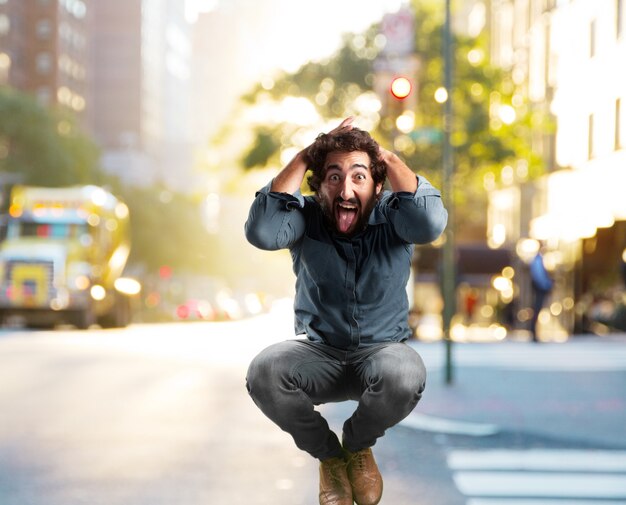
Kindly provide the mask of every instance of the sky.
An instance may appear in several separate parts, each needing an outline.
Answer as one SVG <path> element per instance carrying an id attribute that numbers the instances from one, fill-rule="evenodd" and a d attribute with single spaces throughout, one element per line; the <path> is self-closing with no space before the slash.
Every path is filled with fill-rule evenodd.
<path id="1" fill-rule="evenodd" d="M 219 126 L 225 120 L 240 95 L 250 90 L 254 84 L 280 70 L 295 72 L 304 62 L 320 60 L 331 55 L 340 47 L 343 33 L 360 33 L 372 24 L 381 20 L 385 13 L 397 11 L 401 6 L 406 4 L 406 0 L 187 0 L 188 20 L 192 23 L 199 12 L 209 12 L 214 24 L 201 24 L 206 46 L 199 56 L 204 63 L 209 63 L 209 74 L 201 91 L 197 110 L 208 111 L 195 118 L 194 132 L 202 139 L 216 132 Z"/>
<path id="2" fill-rule="evenodd" d="M 193 20 L 196 12 L 245 7 L 247 13 L 254 13 L 253 16 L 241 14 L 242 24 L 246 25 L 252 35 L 249 39 L 250 51 L 254 56 L 247 64 L 252 66 L 251 73 L 263 73 L 275 68 L 293 71 L 307 61 L 320 59 L 333 53 L 339 47 L 342 33 L 362 31 L 375 22 L 380 20 L 385 12 L 396 12 L 407 0 L 187 0 L 189 20 Z"/>

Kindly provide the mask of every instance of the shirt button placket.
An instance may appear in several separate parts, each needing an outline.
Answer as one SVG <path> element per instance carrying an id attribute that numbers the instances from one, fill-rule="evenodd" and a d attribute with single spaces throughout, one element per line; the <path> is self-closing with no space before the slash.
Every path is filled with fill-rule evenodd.
<path id="1" fill-rule="evenodd" d="M 355 252 L 351 242 L 347 242 L 343 246 L 347 261 L 347 268 L 345 285 L 347 305 L 347 311 L 351 316 L 352 319 L 349 322 L 349 328 L 351 344 L 351 347 L 357 348 L 360 340 L 360 333 L 358 325 L 357 313 L 356 280 L 356 267 L 357 265 Z"/>

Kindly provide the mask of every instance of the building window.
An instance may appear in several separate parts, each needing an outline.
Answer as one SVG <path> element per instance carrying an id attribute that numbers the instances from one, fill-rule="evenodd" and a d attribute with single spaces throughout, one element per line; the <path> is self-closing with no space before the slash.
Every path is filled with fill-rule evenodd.
<path id="1" fill-rule="evenodd" d="M 548 23 L 546 23 L 545 30 L 544 55 L 544 59 L 543 63 L 544 69 L 544 93 L 548 94 L 550 86 L 551 80 L 551 71 L 552 73 L 551 64 L 551 25 Z"/>
<path id="2" fill-rule="evenodd" d="M 85 17 L 87 12 L 87 7 L 84 1 L 80 0 L 60 0 L 61 5 L 63 5 L 68 12 L 78 19 L 81 19 Z"/>
<path id="3" fill-rule="evenodd" d="M 589 55 L 591 59 L 595 56 L 596 48 L 596 20 L 592 20 L 590 24 L 589 37 L 590 37 L 589 42 Z"/>
<path id="4" fill-rule="evenodd" d="M 622 140 L 622 112 L 621 99 L 618 98 L 615 103 L 615 150 L 618 150 L 624 147 Z"/>
<path id="5" fill-rule="evenodd" d="M 48 53 L 41 53 L 37 55 L 35 63 L 37 72 L 41 74 L 48 74 L 52 69 L 52 56 Z"/>
<path id="6" fill-rule="evenodd" d="M 36 28 L 36 32 L 37 36 L 40 40 L 47 40 L 50 38 L 52 31 L 52 24 L 49 19 L 44 19 L 37 22 Z"/>
<path id="7" fill-rule="evenodd" d="M 549 12 L 555 9 L 556 8 L 557 0 L 545 0 L 544 5 L 544 12 Z"/>
<path id="8" fill-rule="evenodd" d="M 588 120 L 588 159 L 592 159 L 594 154 L 594 114 L 590 114 Z"/>
<path id="9" fill-rule="evenodd" d="M 10 28 L 10 21 L 9 17 L 5 14 L 0 14 L 0 36 L 5 35 L 9 32 Z"/>

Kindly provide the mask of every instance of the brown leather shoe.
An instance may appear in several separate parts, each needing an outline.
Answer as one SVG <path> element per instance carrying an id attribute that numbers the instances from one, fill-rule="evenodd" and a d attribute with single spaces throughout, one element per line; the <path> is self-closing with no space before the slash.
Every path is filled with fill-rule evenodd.
<path id="1" fill-rule="evenodd" d="M 383 489 L 383 482 L 372 452 L 371 447 L 354 453 L 348 452 L 347 463 L 347 469 L 348 477 L 352 486 L 352 490 L 353 498 L 357 505 L 377 505 L 381 500 Z"/>
<path id="2" fill-rule="evenodd" d="M 350 482 L 347 475 L 346 468 L 346 461 L 342 458 L 337 457 L 325 460 L 320 463 L 320 474 L 319 501 L 320 505 L 353 505 L 352 491 Z"/>

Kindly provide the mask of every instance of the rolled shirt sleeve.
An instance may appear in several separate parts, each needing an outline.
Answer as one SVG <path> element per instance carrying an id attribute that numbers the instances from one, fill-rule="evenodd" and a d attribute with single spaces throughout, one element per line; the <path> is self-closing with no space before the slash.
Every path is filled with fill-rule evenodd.
<path id="1" fill-rule="evenodd" d="M 384 191 L 369 217 L 368 227 L 351 237 L 341 236 L 328 226 L 319 202 L 314 197 L 303 197 L 298 191 L 295 195 L 272 192 L 270 183 L 258 192 L 251 207 L 245 227 L 246 237 L 251 244 L 266 250 L 289 248 L 296 277 L 294 305 L 294 328 L 297 335 L 305 334 L 312 341 L 323 342 L 339 349 L 355 349 L 384 342 L 404 341 L 412 336 L 407 317 L 409 305 L 406 290 L 414 244 L 427 243 L 437 238 L 446 226 L 448 214 L 442 204 L 440 194 L 427 180 L 420 177 L 416 193 Z"/>
<path id="2" fill-rule="evenodd" d="M 256 247 L 265 250 L 277 250 L 289 247 L 302 237 L 305 229 L 305 219 L 300 211 L 304 206 L 304 199 L 299 190 L 293 195 L 286 193 L 271 192 L 272 181 L 256 193 L 255 198 L 251 206 L 245 226 L 245 234 L 248 241 Z"/>
<path id="3" fill-rule="evenodd" d="M 408 243 L 423 244 L 429 243 L 437 239 L 445 229 L 448 215 L 441 198 L 441 193 L 426 179 L 420 176 L 418 187 L 415 193 L 403 192 L 392 193 L 386 204 L 386 217 L 391 223 L 398 236 Z"/>

